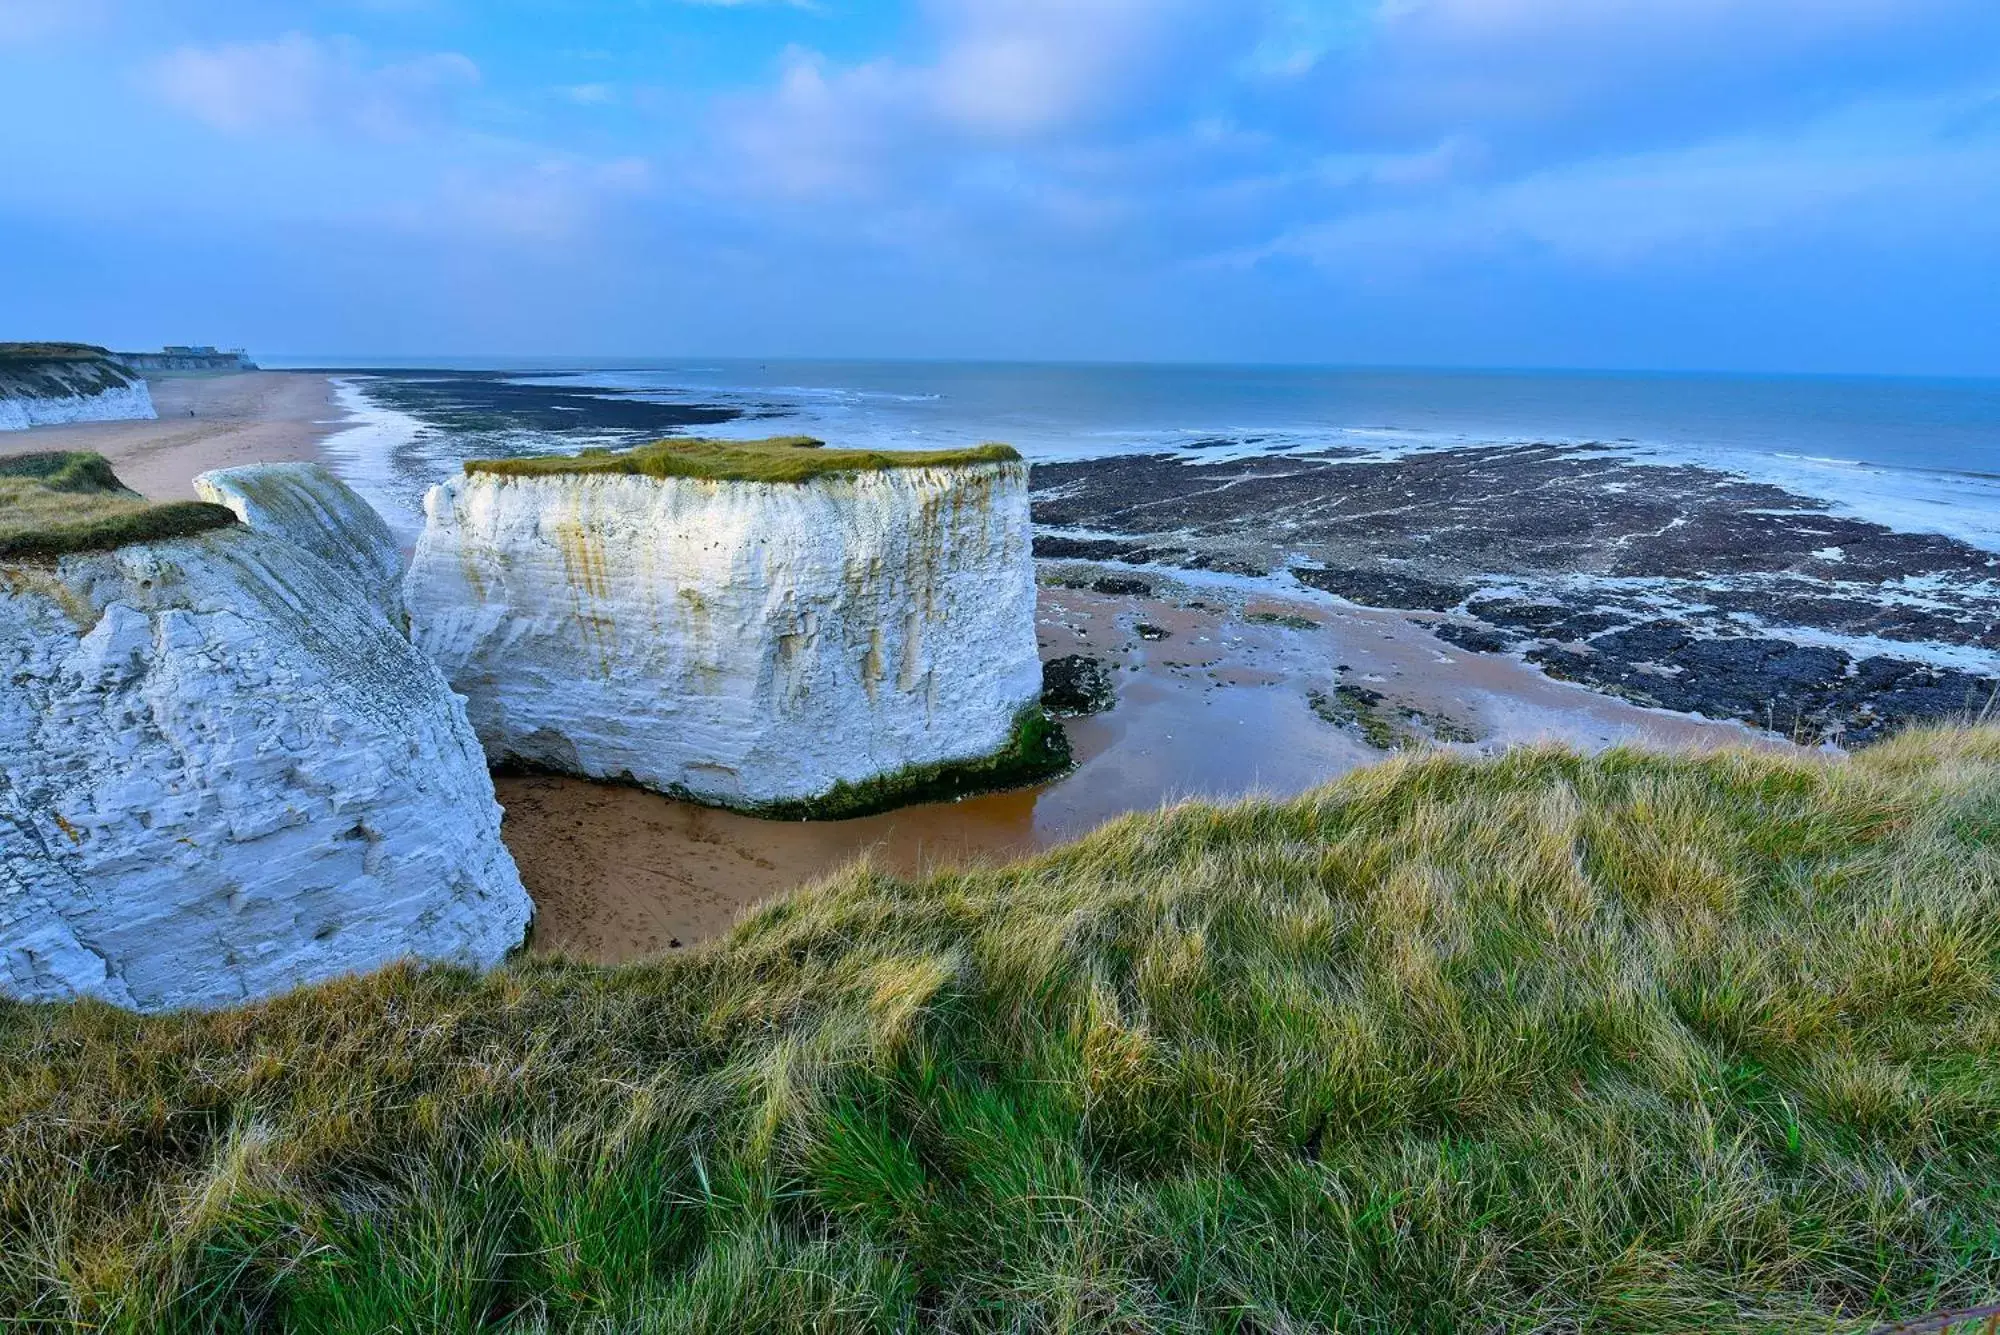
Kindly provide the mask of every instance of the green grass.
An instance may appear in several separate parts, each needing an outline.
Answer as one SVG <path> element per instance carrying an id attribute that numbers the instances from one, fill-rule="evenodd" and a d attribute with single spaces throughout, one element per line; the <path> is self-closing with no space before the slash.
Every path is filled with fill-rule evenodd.
<path id="1" fill-rule="evenodd" d="M 1264 625 L 1273 625 L 1300 631 L 1309 631 L 1323 629 L 1322 623 L 1301 615 L 1262 611 L 1250 613 L 1245 619 L 1248 623 Z"/>
<path id="2" fill-rule="evenodd" d="M 1010 1332 L 1837 1331 L 1991 1298 L 2000 1288 L 2000 729 L 1908 735 L 1843 762 L 1793 754 L 1402 756 L 1291 803 L 1176 807 L 1018 865 L 900 880 L 859 867 L 768 908 L 721 942 L 624 969 L 527 959 L 491 975 L 404 967 L 222 1014 L 137 1019 L 100 1006 L 0 1006 L 0 1307 L 16 1329 L 162 1331 L 1006 1331 Z"/>
<path id="3" fill-rule="evenodd" d="M 1307 692 L 1308 705 L 1320 719 L 1335 726 L 1356 730 L 1371 747 L 1385 751 L 1398 749 L 1407 739 L 1384 707 L 1384 698 L 1380 693 L 1342 682 L 1330 693 L 1314 689 Z"/>
<path id="4" fill-rule="evenodd" d="M 663 440 L 627 451 L 587 450 L 575 455 L 466 461 L 465 473 L 525 477 L 608 474 L 772 483 L 799 483 L 830 474 L 848 474 L 897 468 L 950 467 L 1017 461 L 1022 457 L 1010 446 L 995 443 L 967 449 L 924 451 L 827 450 L 819 440 L 795 435 L 756 441 L 730 441 L 692 438 Z"/>
<path id="5" fill-rule="evenodd" d="M 0 367 L 12 363 L 33 363 L 99 361 L 110 359 L 112 355 L 107 349 L 94 345 L 69 342 L 0 342 Z"/>
<path id="6" fill-rule="evenodd" d="M 235 515 L 224 507 L 198 502 L 154 504 L 124 487 L 102 455 L 78 452 L 0 457 L 0 560 L 51 559 L 69 554 L 107 550 L 135 542 L 192 536 L 236 523 Z"/>

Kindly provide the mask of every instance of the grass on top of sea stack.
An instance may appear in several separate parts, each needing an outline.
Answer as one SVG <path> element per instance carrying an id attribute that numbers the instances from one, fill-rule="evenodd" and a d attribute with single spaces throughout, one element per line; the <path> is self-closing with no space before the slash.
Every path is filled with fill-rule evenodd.
<path id="1" fill-rule="evenodd" d="M 1187 806 L 1131 818 L 1029 862 L 901 880 L 859 867 L 767 908 L 722 941 L 661 961 L 612 969 L 530 958 L 492 975 L 405 967 L 226 1013 L 138 1019 L 98 1005 L 0 1006 L 0 1307 L 25 1328 L 144 1330 L 1259 1332 L 1529 1330 L 1840 1332 L 1994 1297 L 2000 1280 L 2000 728 L 1909 734 L 1845 761 L 1790 754 L 1516 751 L 1484 762 L 1435 753 L 1389 760 L 1292 802 Z"/>
<path id="2" fill-rule="evenodd" d="M 1022 457 L 1010 446 L 992 443 L 972 448 L 922 451 L 828 449 L 818 440 L 804 435 L 748 441 L 674 437 L 624 451 L 588 450 L 572 455 L 467 461 L 463 467 L 469 476 L 482 473 L 521 477 L 610 474 L 768 483 L 800 483 L 831 474 L 850 474 L 902 468 L 955 467 L 1017 461 Z"/>
<path id="3" fill-rule="evenodd" d="M 134 542 L 190 536 L 237 523 L 235 515 L 225 507 L 199 502 L 155 504 L 123 486 L 104 457 L 88 452 L 52 452 L 0 458 L 0 559 L 49 559 L 75 553 L 108 550 Z"/>

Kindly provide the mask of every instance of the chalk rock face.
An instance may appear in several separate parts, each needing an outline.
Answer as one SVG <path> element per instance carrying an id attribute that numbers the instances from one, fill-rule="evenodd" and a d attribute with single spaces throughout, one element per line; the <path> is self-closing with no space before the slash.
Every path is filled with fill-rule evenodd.
<path id="1" fill-rule="evenodd" d="M 233 1003 L 410 956 L 491 966 L 522 940 L 532 907 L 499 836 L 500 812 L 477 740 L 441 675 L 362 594 L 358 582 L 287 542 L 238 526 L 194 538 L 132 545 L 41 564 L 0 563 L 0 992 L 32 1001 L 90 996 L 146 1011 Z"/>
<path id="2" fill-rule="evenodd" d="M 62 360 L 36 363 L 0 363 L 0 431 L 74 422 L 152 419 L 158 417 L 145 379 L 108 360 Z"/>
<path id="3" fill-rule="evenodd" d="M 402 582 L 404 572 L 401 551 L 387 523 L 358 493 L 317 463 L 277 463 L 216 470 L 199 475 L 194 482 L 196 493 L 204 500 L 227 507 L 249 528 L 285 539 L 339 569 L 353 574 L 394 625 L 403 625 Z"/>
<path id="4" fill-rule="evenodd" d="M 433 488 L 406 590 L 414 641 L 433 655 L 461 694 L 489 756 L 595 777 L 618 778 L 732 807 L 814 799 L 833 789 L 922 765 L 985 758 L 1006 746 L 1019 712 L 1037 701 L 1041 687 L 1025 463 L 836 472 L 793 484 L 616 475 L 503 476 L 477 472 Z"/>

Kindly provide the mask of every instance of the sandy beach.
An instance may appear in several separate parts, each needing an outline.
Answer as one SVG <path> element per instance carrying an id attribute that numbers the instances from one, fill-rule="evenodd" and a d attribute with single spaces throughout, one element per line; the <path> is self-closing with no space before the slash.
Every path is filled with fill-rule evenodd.
<path id="1" fill-rule="evenodd" d="M 68 424 L 0 434 L 0 455 L 62 450 L 86 450 L 105 455 L 126 485 L 157 501 L 192 499 L 192 479 L 201 472 L 248 463 L 317 460 L 320 443 L 340 428 L 343 412 L 334 402 L 331 382 L 323 375 L 281 372 L 255 372 L 237 374 L 148 376 L 148 382 L 159 419 Z"/>
<path id="2" fill-rule="evenodd" d="M 1129 569 L 1087 561 L 1043 560 L 1038 635 L 1045 660 L 1082 654 L 1106 665 L 1116 691 L 1113 709 L 1067 722 L 1078 766 L 1048 786 L 838 823 L 774 823 L 683 803 L 630 787 L 560 777 L 500 775 L 495 786 L 506 812 L 503 833 L 538 908 L 534 947 L 611 963 L 676 949 L 725 932 L 748 908 L 866 858 L 894 873 L 1019 856 L 1081 836 L 1108 820 L 1182 799 L 1295 795 L 1401 748 L 1446 745 L 1468 752 L 1550 740 L 1591 748 L 1627 741 L 1676 746 L 1777 745 L 1746 727 L 1645 708 L 1546 676 L 1516 655 L 1468 652 L 1432 633 L 1444 618 L 1419 611 L 1372 610 L 1330 595 L 1292 600 L 1256 595 L 1240 580 L 1156 574 L 1135 581 Z M 299 372 L 153 379 L 160 420 L 41 428 L 0 436 L 0 453 L 82 448 L 104 453 L 130 485 L 158 499 L 187 497 L 198 472 L 239 463 L 312 459 L 343 423 L 327 377 Z"/>

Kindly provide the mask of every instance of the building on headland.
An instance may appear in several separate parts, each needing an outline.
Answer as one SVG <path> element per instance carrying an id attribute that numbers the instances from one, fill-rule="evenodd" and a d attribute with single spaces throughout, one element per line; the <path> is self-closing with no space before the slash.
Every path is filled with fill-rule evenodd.
<path id="1" fill-rule="evenodd" d="M 208 345 L 167 345 L 158 352 L 113 354 L 117 360 L 135 371 L 253 371 L 259 369 L 243 349 L 221 349 Z"/>

